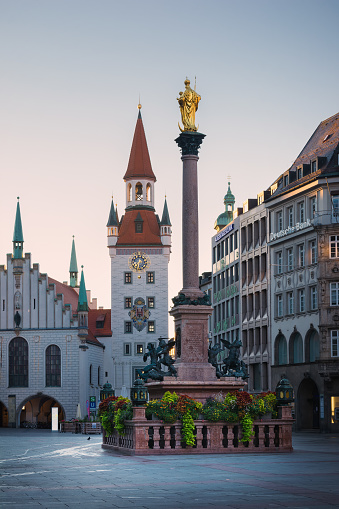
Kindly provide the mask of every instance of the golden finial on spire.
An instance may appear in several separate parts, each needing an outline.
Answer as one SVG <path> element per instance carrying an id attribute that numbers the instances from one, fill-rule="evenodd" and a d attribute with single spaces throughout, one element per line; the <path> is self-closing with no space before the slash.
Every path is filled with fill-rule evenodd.
<path id="1" fill-rule="evenodd" d="M 139 96 L 139 100 L 138 109 L 140 110 L 142 107 L 140 100 L 140 93 Z"/>

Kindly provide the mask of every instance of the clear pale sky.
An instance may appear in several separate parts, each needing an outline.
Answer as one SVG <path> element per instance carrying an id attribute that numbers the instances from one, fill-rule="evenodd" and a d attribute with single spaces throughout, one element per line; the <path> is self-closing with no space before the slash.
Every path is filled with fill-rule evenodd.
<path id="1" fill-rule="evenodd" d="M 32 252 L 32 263 L 40 263 L 40 270 L 61 281 L 68 280 L 72 235 L 75 235 L 78 265 L 84 265 L 86 285 L 101 306 L 110 307 L 110 266 L 106 238 L 106 228 L 112 193 L 121 217 L 125 206 L 125 185 L 123 178 L 127 165 L 137 116 L 140 93 L 143 119 L 153 170 L 157 178 L 155 200 L 157 213 L 161 216 L 165 193 L 173 228 L 173 241 L 169 275 L 169 297 L 176 295 L 182 286 L 181 261 L 181 190 L 182 168 L 179 149 L 174 141 L 178 134 L 179 109 L 176 99 L 186 76 L 197 79 L 197 91 L 202 97 L 196 118 L 200 132 L 206 134 L 198 162 L 200 219 L 200 272 L 211 270 L 210 246 L 215 218 L 224 210 L 223 200 L 229 175 L 237 206 L 267 188 L 294 160 L 320 122 L 339 111 L 339 93 L 338 36 L 339 0 L 224 0 L 220 1 L 76 0 L 0 0 L 0 166 L 1 172 L 0 201 L 1 235 L 0 264 L 6 264 L 6 253 L 11 252 L 17 195 L 20 201 L 26 252 Z"/>

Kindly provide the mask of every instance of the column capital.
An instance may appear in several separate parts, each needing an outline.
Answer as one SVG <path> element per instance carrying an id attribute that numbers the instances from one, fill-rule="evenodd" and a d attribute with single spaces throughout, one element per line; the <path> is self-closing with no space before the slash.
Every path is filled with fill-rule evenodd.
<path id="1" fill-rule="evenodd" d="M 201 144 L 203 140 L 206 135 L 197 132 L 189 131 L 183 131 L 175 141 L 181 150 L 182 156 L 191 155 L 198 156 L 198 152 Z"/>

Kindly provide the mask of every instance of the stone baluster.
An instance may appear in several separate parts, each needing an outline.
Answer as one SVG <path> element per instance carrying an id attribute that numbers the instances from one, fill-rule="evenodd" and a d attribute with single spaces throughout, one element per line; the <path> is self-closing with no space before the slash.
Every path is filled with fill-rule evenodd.
<path id="1" fill-rule="evenodd" d="M 152 423 L 153 429 L 154 427 L 154 432 L 153 436 L 154 444 L 153 449 L 160 449 L 160 428 L 161 424 Z"/>
<path id="2" fill-rule="evenodd" d="M 196 433 L 197 449 L 202 449 L 203 447 L 203 443 L 202 445 L 203 439 L 203 431 L 202 433 L 203 424 L 197 423 L 196 424 Z"/>
<path id="3" fill-rule="evenodd" d="M 171 425 L 165 425 L 164 428 L 164 439 L 165 443 L 164 445 L 164 449 L 171 449 L 170 440 L 171 440 L 171 436 L 170 431 Z"/>

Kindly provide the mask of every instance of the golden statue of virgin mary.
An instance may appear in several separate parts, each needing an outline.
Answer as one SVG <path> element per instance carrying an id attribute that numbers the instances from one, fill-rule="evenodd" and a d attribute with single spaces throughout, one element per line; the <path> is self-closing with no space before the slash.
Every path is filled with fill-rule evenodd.
<path id="1" fill-rule="evenodd" d="M 181 128 L 178 122 L 179 128 L 182 132 L 187 131 L 197 131 L 198 128 L 195 125 L 195 113 L 198 108 L 198 104 L 201 99 L 200 95 L 197 94 L 196 91 L 191 89 L 190 84 L 190 80 L 186 78 L 185 83 L 185 92 L 179 92 L 179 97 L 176 99 L 178 100 L 181 113 L 182 122 L 184 129 Z"/>

